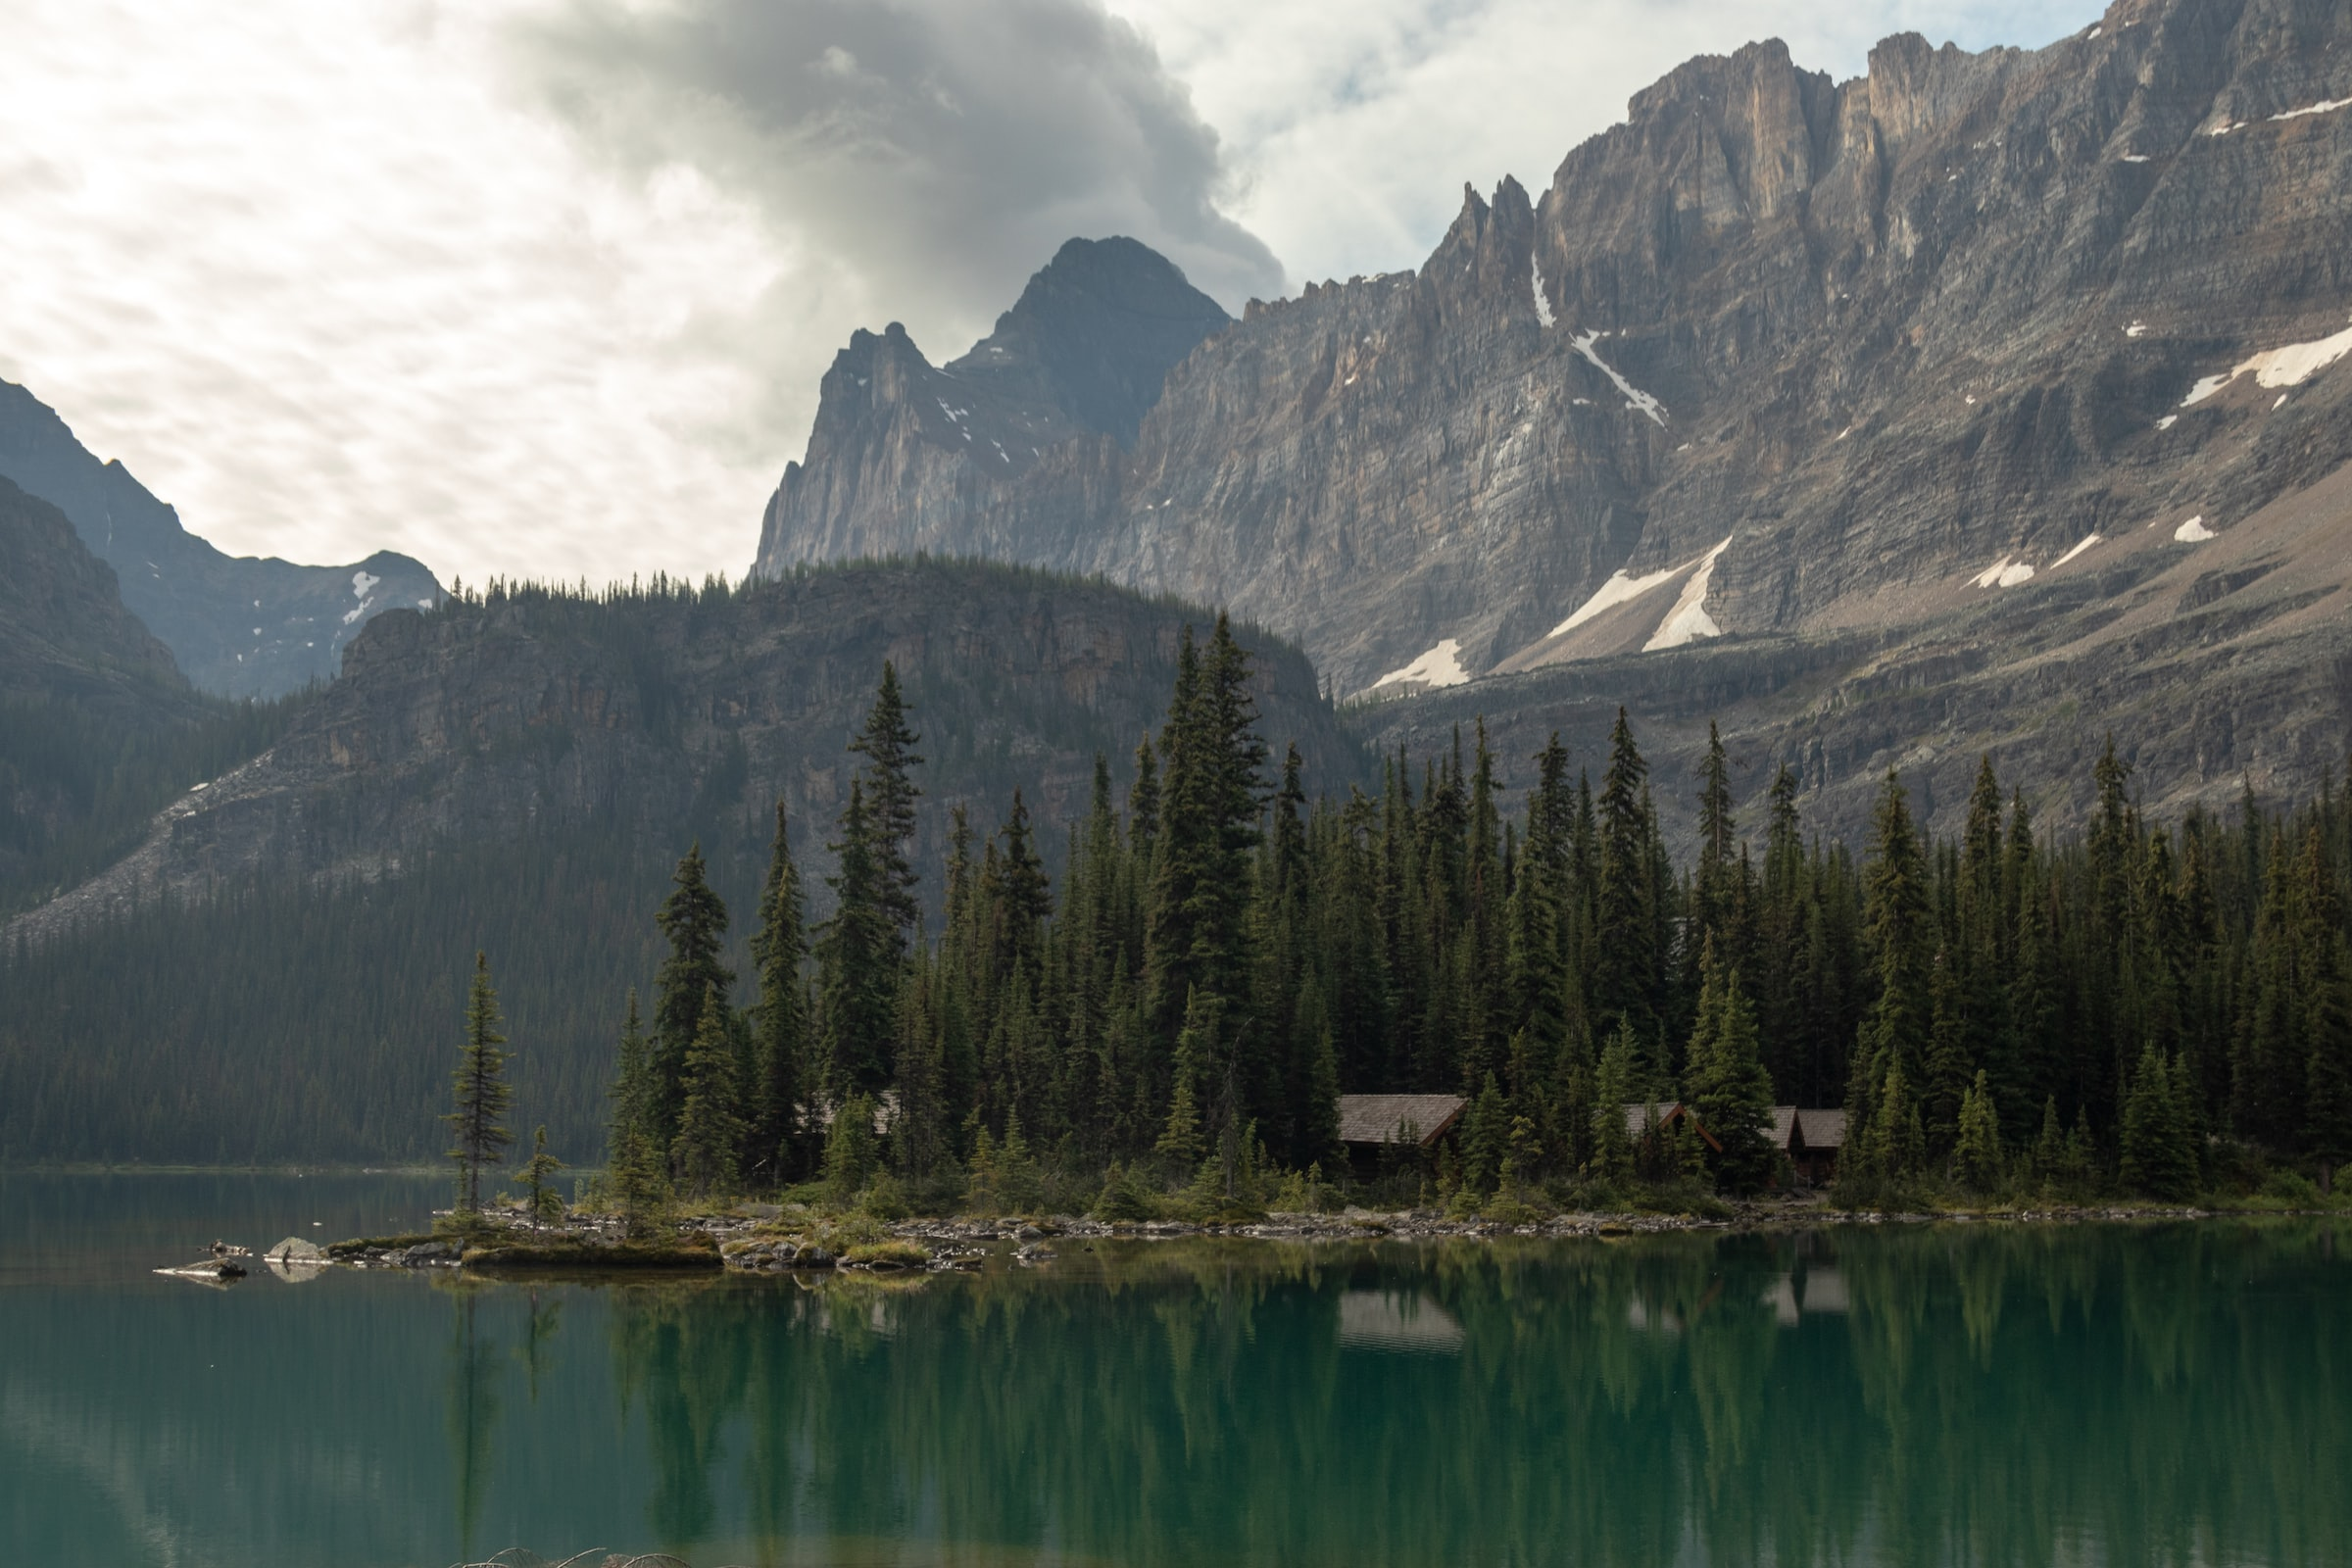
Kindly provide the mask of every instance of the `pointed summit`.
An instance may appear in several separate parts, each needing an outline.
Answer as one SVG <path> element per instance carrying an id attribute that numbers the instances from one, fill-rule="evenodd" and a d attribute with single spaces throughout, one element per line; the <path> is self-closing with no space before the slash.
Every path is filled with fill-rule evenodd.
<path id="1" fill-rule="evenodd" d="M 1131 237 L 1115 236 L 1099 240 L 1072 238 L 1029 281 L 1016 305 L 998 318 L 994 332 L 945 369 L 1013 398 L 1045 401 L 1084 429 L 1113 435 L 1124 447 L 1133 445 L 1142 416 L 1156 403 L 1167 373 L 1201 341 L 1231 319 L 1215 301 L 1190 284 L 1176 265 Z"/>

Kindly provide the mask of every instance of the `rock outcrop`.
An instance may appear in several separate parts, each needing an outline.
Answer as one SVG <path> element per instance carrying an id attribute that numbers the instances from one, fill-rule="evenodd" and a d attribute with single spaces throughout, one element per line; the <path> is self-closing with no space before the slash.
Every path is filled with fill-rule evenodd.
<path id="1" fill-rule="evenodd" d="M 1631 670 L 1721 638 L 1798 648 L 1807 666 L 1872 649 L 1842 679 L 2009 627 L 2138 614 L 2122 603 L 2074 604 L 2125 537 L 2207 550 L 2269 505 L 2313 489 L 2352 453 L 2352 12 L 2304 0 L 2118 0 L 2098 24 L 2037 51 L 1966 52 L 1904 34 L 1873 49 L 1867 75 L 1841 84 L 1800 68 L 1777 40 L 1691 61 L 1631 100 L 1626 121 L 1571 152 L 1544 190 L 1467 191 L 1459 217 L 1418 271 L 1310 286 L 1205 338 L 1171 370 L 1129 449 L 1082 430 L 1033 442 L 1005 463 L 944 417 L 916 431 L 904 409 L 956 379 L 895 339 L 896 392 L 872 376 L 855 407 L 837 366 L 808 456 L 769 511 L 759 565 L 917 549 L 1017 560 L 1230 606 L 1301 642 L 1339 689 L 1500 712 L 1543 725 L 1542 684 L 1480 679 L 1601 659 L 1628 699 L 1650 683 Z M 2337 754 L 2343 716 L 2313 690 L 2231 724 L 2227 671 L 2181 664 L 2176 702 L 2148 711 L 2150 755 L 2201 757 L 2199 771 L 2157 779 L 2155 794 L 2267 765 L 2245 742 L 2286 728 L 2272 756 Z M 2292 657 L 2332 660 L 2344 630 L 2325 625 Z M 2175 608 L 2148 636 L 2194 638 L 2195 612 Z M 2289 658 L 2258 627 L 2247 657 Z"/>
<path id="2" fill-rule="evenodd" d="M 342 651 L 371 616 L 390 607 L 430 603 L 441 591 L 430 571 L 409 557 L 383 551 L 347 566 L 305 566 L 272 558 L 231 558 L 185 529 L 173 509 L 155 498 L 118 462 L 102 462 L 82 447 L 60 417 L 23 387 L 0 380 L 0 475 L 64 512 L 88 549 L 114 567 L 122 601 L 172 653 L 181 670 L 199 689 L 226 697 L 272 697 L 334 677 Z"/>
<path id="3" fill-rule="evenodd" d="M 924 743 L 916 864 L 936 869 L 946 858 L 949 808 L 967 802 L 977 831 L 991 831 L 1019 786 L 1050 855 L 1089 806 L 1098 753 L 1125 779 L 1136 743 L 1161 722 L 1184 626 L 1209 632 L 1209 617 L 1110 587 L 980 564 L 934 563 L 807 570 L 734 594 L 657 593 L 593 601 L 530 593 L 380 615 L 347 651 L 344 672 L 267 754 L 174 802 L 130 856 L 7 928 L 33 939 L 172 893 L 192 898 L 265 874 L 273 882 L 342 883 L 397 874 L 434 850 L 533 841 L 676 856 L 689 839 L 759 864 L 776 800 L 786 801 L 818 906 L 825 899 L 813 876 L 857 761 L 845 745 L 864 716 L 885 660 L 896 662 Z M 1362 763 L 1301 654 L 1246 628 L 1264 729 L 1277 747 L 1294 740 L 1318 777 L 1355 777 Z"/>

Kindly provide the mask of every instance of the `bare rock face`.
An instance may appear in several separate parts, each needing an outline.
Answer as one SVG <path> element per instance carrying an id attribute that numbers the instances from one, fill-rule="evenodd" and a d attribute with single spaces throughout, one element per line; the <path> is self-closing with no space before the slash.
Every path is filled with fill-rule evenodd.
<path id="1" fill-rule="evenodd" d="M 1718 639 L 1785 639 L 1820 652 L 1940 646 L 2011 624 L 2144 532 L 2186 553 L 2330 475 L 2352 450 L 2352 12 L 2311 0 L 2118 0 L 2098 25 L 2040 50 L 1970 53 L 1904 34 L 1875 48 L 1866 76 L 1840 84 L 1797 67 L 1778 40 L 1690 62 L 1632 100 L 1626 121 L 1573 151 L 1534 201 L 1513 180 L 1477 194 L 1418 271 L 1309 287 L 1202 339 L 1169 373 L 1129 448 L 1065 419 L 1016 443 L 860 382 L 856 408 L 837 365 L 808 458 L 770 509 L 759 564 L 922 549 L 1030 562 L 1228 606 L 1300 641 L 1340 690 L 1393 696 L 1471 681 L 1451 708 L 1545 700 L 1479 677 L 1598 660 L 1637 664 Z M 967 362 L 934 370 L 899 338 L 894 383 L 957 408 Z M 2308 693 L 2260 719 L 2315 740 L 2342 720 Z M 2247 764 L 2244 723 L 2195 738 L 2212 780 Z M 2221 710 L 2210 668 L 2160 722 Z M 2324 559 L 2334 514 L 2284 551 Z"/>
<path id="2" fill-rule="evenodd" d="M 845 751 L 872 700 L 885 659 L 896 662 L 923 741 L 916 864 L 944 863 L 951 806 L 967 803 L 977 832 L 991 832 L 1019 787 L 1050 853 L 1089 808 L 1098 753 L 1125 779 L 1136 743 L 1160 724 L 1185 626 L 1210 631 L 1201 614 L 1114 588 L 982 564 L 928 563 L 809 570 L 732 594 L 659 593 L 599 603 L 528 593 L 377 616 L 347 653 L 344 671 L 270 752 L 171 806 L 131 856 L 8 927 L 34 939 L 169 891 L 189 896 L 239 885 L 252 873 L 328 883 L 394 875 L 433 849 L 542 839 L 675 856 L 696 836 L 710 849 L 762 855 L 779 798 L 796 823 L 794 849 L 813 874 L 858 760 Z M 1318 777 L 1354 777 L 1362 762 L 1299 653 L 1247 627 L 1238 630 L 1254 657 L 1253 692 L 1275 748 L 1293 740 Z"/>
<path id="3" fill-rule="evenodd" d="M 89 549 L 113 567 L 123 603 L 167 645 L 189 679 L 203 691 L 232 697 L 274 697 L 334 676 L 343 649 L 371 616 L 388 608 L 428 603 L 441 591 L 431 572 L 409 557 L 383 551 L 347 566 L 307 566 L 271 558 L 232 558 L 184 529 L 174 510 L 150 494 L 119 462 L 102 462 L 82 447 L 60 417 L 23 387 L 0 381 L 0 474 L 63 511 Z"/>
<path id="4" fill-rule="evenodd" d="M 1172 264 L 1131 238 L 1068 241 L 986 338 L 946 368 L 932 368 L 897 322 L 879 336 L 859 330 L 826 374 L 806 464 L 791 464 L 766 512 L 760 569 L 770 576 L 798 563 L 926 551 L 1029 561 L 1013 538 L 991 550 L 967 534 L 972 512 L 991 494 L 1036 469 L 1052 451 L 1057 477 L 1072 461 L 1108 476 L 1172 367 L 1229 318 L 1214 301 L 1191 287 Z M 875 533 L 882 513 L 894 518 L 888 539 Z"/>

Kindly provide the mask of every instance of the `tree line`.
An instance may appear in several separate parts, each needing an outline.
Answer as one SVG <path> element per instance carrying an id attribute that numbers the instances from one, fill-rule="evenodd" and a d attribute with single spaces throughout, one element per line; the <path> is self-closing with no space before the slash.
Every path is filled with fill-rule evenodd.
<path id="1" fill-rule="evenodd" d="M 1072 826 L 1057 887 L 1019 789 L 992 830 L 955 808 L 939 930 L 929 930 L 908 847 L 923 760 L 913 714 L 889 664 L 852 751 L 861 759 L 830 836 L 834 912 L 815 925 L 781 805 L 743 975 L 726 963 L 729 912 L 692 848 L 658 913 L 665 955 L 645 1004 L 631 991 L 612 1096 L 609 1163 L 622 1199 L 831 1185 L 846 1198 L 877 1182 L 918 1205 L 1064 1173 L 1114 1204 L 1121 1183 L 1239 1191 L 1276 1171 L 1339 1177 L 1341 1093 L 1449 1092 L 1470 1101 L 1458 1148 L 1419 1177 L 1468 1204 L 1662 1181 L 1751 1193 L 1787 1175 L 1768 1137 L 1776 1102 L 1847 1110 L 1840 1183 L 1850 1200 L 1890 1202 L 1932 1188 L 2132 1192 L 2169 1200 L 2299 1166 L 2327 1186 L 2352 1136 L 2345 880 L 2352 865 L 2352 802 L 2328 791 L 2292 812 L 2146 818 L 2112 742 L 2096 766 L 2096 812 L 2080 840 L 2054 842 L 1984 760 L 1956 841 L 1925 834 L 1890 770 L 1862 856 L 1805 833 L 1790 773 L 1773 780 L 1758 835 L 1738 820 L 1721 741 L 1709 736 L 1695 858 L 1679 868 L 1665 849 L 1642 753 L 1622 711 L 1596 785 L 1553 738 L 1516 810 L 1503 799 L 1482 723 L 1440 757 L 1385 759 L 1377 791 L 1309 800 L 1295 748 L 1277 763 L 1257 730 L 1246 653 L 1222 618 L 1204 643 L 1186 630 L 1164 724 L 1141 744 L 1123 803 L 1099 757 L 1090 811 Z M 1627 1106 L 1681 1102 L 1706 1131 L 1637 1116 Z"/>

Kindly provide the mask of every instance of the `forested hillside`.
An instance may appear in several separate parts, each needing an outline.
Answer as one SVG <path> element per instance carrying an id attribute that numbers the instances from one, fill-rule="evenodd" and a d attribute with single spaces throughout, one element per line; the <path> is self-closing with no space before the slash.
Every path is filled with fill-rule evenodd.
<path id="1" fill-rule="evenodd" d="M 1639 745 L 1621 717 L 1597 777 L 1553 743 L 1521 811 L 1499 797 L 1483 728 L 1437 757 L 1393 759 L 1377 793 L 1309 798 L 1296 752 L 1272 764 L 1247 701 L 1246 659 L 1221 625 L 1197 660 L 1188 646 L 1154 756 L 1118 808 L 1105 773 L 1058 890 L 1037 864 L 1019 809 L 937 871 L 906 859 L 900 807 L 919 785 L 895 691 L 886 679 L 860 740 L 867 761 L 843 813 L 839 911 L 807 940 L 795 862 L 779 841 L 760 901 L 752 973 L 729 971 L 718 955 L 719 909 L 691 856 L 660 914 L 669 954 L 622 1043 L 613 1123 L 622 1171 L 700 1194 L 778 1186 L 818 1175 L 853 1193 L 880 1167 L 865 1129 L 884 1105 L 890 1174 L 924 1200 L 1060 1169 L 1089 1194 L 1124 1161 L 1232 1197 L 1252 1171 L 1336 1171 L 1339 1092 L 1451 1091 L 1471 1098 L 1458 1160 L 1428 1173 L 1456 1203 L 1701 1178 L 1732 1192 L 1769 1185 L 1777 1157 L 1764 1140 L 1774 1102 L 1845 1106 L 1851 1129 L 1838 1179 L 1851 1199 L 1895 1201 L 1929 1184 L 2178 1198 L 2258 1179 L 2265 1160 L 2304 1161 L 2325 1187 L 2352 1147 L 2352 974 L 2345 943 L 2352 801 L 2329 794 L 2284 813 L 2247 797 L 2235 819 L 2144 820 L 2112 746 L 2093 772 L 2098 807 L 2086 836 L 2052 843 L 1985 759 L 1956 842 L 1922 834 L 1898 774 L 1885 776 L 1871 841 L 1852 847 L 1807 838 L 1790 774 L 1776 780 L 1766 821 L 1736 822 L 1721 747 L 1709 748 L 1695 861 L 1669 861 Z M 1681 1101 L 1711 1138 L 1631 1129 L 1628 1104 Z M 947 888 L 944 933 L 923 941 L 902 890 L 935 873 Z"/>
<path id="2" fill-rule="evenodd" d="M 190 689 L 167 649 L 122 604 L 114 571 L 79 542 L 69 519 L 52 506 L 0 477 L 0 918 L 6 917 L 99 870 L 136 843 L 153 813 L 173 798 L 263 750 L 304 699 L 299 696 L 258 706 L 206 698 Z"/>
<path id="3" fill-rule="evenodd" d="M 1124 782 L 1138 741 L 1159 721 L 1185 624 L 1207 619 L 1179 605 L 1015 567 L 904 562 L 819 569 L 745 589 L 662 582 L 594 595 L 504 585 L 378 618 L 355 644 L 343 678 L 286 721 L 268 753 L 181 795 L 128 857 L 8 927 L 0 1027 L 0 1160 L 218 1161 L 430 1159 L 442 1149 L 434 1113 L 472 952 L 491 950 L 514 1021 L 525 1097 L 571 1152 L 597 1148 L 625 977 L 651 971 L 651 912 L 679 855 L 699 841 L 716 888 L 743 908 L 759 885 L 779 797 L 804 828 L 796 845 L 816 873 L 858 758 L 845 749 L 886 660 L 895 660 L 924 743 L 915 841 L 943 855 L 955 805 L 991 822 L 1022 787 L 1045 862 L 1059 868 L 1100 755 Z M 1297 652 L 1250 633 L 1266 724 L 1315 759 L 1318 776 L 1351 781 L 1366 768 Z M 936 921 L 938 881 L 918 890 Z"/>

